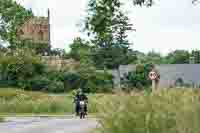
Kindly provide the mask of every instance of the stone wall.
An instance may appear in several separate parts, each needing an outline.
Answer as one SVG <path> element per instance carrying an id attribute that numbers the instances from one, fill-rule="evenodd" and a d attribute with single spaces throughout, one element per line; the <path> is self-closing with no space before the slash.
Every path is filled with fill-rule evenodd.
<path id="1" fill-rule="evenodd" d="M 62 59 L 61 57 L 57 56 L 42 56 L 42 59 L 41 60 L 50 68 L 48 69 L 58 70 L 62 70 L 66 69 L 64 70 L 68 69 L 68 71 L 73 71 L 70 69 L 74 69 L 72 68 L 77 65 L 77 62 L 72 59 Z"/>

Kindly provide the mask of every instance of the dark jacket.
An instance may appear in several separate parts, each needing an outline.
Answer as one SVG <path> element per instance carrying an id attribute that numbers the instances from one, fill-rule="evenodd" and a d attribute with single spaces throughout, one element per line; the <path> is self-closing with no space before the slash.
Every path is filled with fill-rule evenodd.
<path id="1" fill-rule="evenodd" d="M 86 95 L 84 94 L 77 94 L 75 97 L 75 102 L 84 101 L 88 101 L 88 99 Z"/>

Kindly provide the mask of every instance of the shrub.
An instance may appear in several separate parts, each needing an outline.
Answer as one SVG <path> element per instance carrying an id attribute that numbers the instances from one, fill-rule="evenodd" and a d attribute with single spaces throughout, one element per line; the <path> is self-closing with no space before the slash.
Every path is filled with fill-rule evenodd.
<path id="1" fill-rule="evenodd" d="M 28 90 L 38 91 L 43 90 L 47 90 L 48 86 L 51 82 L 49 79 L 43 76 L 35 76 L 35 77 L 25 80 L 19 80 L 18 82 L 18 86 L 23 89 Z"/>
<path id="2" fill-rule="evenodd" d="M 15 87 L 17 86 L 17 81 L 11 80 L 0 80 L 0 88 L 4 88 Z"/>
<path id="3" fill-rule="evenodd" d="M 151 81 L 149 79 L 148 75 L 151 70 L 152 70 L 153 66 L 152 64 L 148 64 L 142 65 L 140 64 L 136 66 L 136 71 L 129 72 L 129 73 L 124 75 L 124 78 L 122 78 L 122 83 L 124 90 L 126 90 L 130 91 L 130 89 L 132 89 L 136 88 L 142 90 L 144 90 L 144 88 L 149 87 L 151 85 Z"/>
<path id="4" fill-rule="evenodd" d="M 12 52 L 8 52 L 1 56 L 0 63 L 0 72 L 2 79 L 2 81 L 8 85 L 9 86 L 14 86 L 16 87 L 17 85 L 21 87 L 22 88 L 30 88 L 31 86 L 29 80 L 30 80 L 36 76 L 43 74 L 45 71 L 45 66 L 42 62 L 40 58 L 40 56 L 36 55 L 32 50 L 28 49 L 18 49 L 14 50 L 10 51 Z"/>
<path id="5" fill-rule="evenodd" d="M 70 73 L 65 73 L 64 79 L 65 85 L 65 89 L 67 89 L 67 91 L 74 90 L 74 89 L 78 89 L 80 86 L 81 81 L 81 77 L 76 73 L 72 73 L 68 72 Z"/>
<path id="6" fill-rule="evenodd" d="M 65 90 L 64 86 L 64 82 L 61 81 L 51 80 L 44 76 L 40 75 L 41 76 L 36 76 L 30 79 L 26 80 L 22 80 L 18 81 L 18 86 L 23 89 L 26 90 L 38 91 L 42 91 L 56 93 L 63 93 Z"/>
<path id="7" fill-rule="evenodd" d="M 48 71 L 43 75 L 46 77 L 50 80 L 53 81 L 64 81 L 65 75 L 67 73 L 63 72 L 57 71 L 50 70 L 52 71 Z"/>
<path id="8" fill-rule="evenodd" d="M 66 73 L 65 75 L 65 79 L 64 84 L 65 82 L 65 87 L 68 91 L 80 88 L 83 88 L 84 91 L 88 93 L 103 92 L 110 92 L 112 88 L 113 85 L 112 80 L 112 75 L 111 75 L 107 73 L 100 72 L 96 72 L 92 74 L 85 77 L 84 76 L 77 73 Z"/>
<path id="9" fill-rule="evenodd" d="M 48 86 L 47 90 L 48 92 L 59 93 L 63 93 L 65 91 L 64 84 L 63 82 L 56 81 L 52 81 Z"/>
<path id="10" fill-rule="evenodd" d="M 51 82 L 47 77 L 41 76 L 37 76 L 35 77 L 30 80 L 29 79 L 30 87 L 31 89 L 35 91 L 43 90 L 47 90 L 48 87 Z"/>

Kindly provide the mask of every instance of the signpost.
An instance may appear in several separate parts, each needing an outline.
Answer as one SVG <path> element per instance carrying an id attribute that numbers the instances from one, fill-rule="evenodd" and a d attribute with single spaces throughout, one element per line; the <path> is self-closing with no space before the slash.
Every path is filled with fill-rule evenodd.
<path id="1" fill-rule="evenodd" d="M 152 90 L 154 93 L 156 89 L 157 91 L 157 86 L 158 82 L 157 82 L 159 78 L 158 73 L 154 70 L 153 70 L 149 73 L 149 77 L 152 81 Z"/>

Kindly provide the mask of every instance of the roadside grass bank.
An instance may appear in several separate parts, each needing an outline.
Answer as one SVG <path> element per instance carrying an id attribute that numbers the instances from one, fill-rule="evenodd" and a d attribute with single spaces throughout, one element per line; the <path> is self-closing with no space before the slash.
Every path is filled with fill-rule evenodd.
<path id="1" fill-rule="evenodd" d="M 100 122 L 101 128 L 97 129 L 96 133 L 200 133 L 200 90 L 184 89 L 186 90 L 177 90 L 163 90 L 153 94 L 142 93 L 138 94 L 133 94 L 129 95 L 121 94 L 104 99 L 105 102 L 101 104 L 100 112 L 103 112 L 100 117 Z"/>
<path id="2" fill-rule="evenodd" d="M 2 117 L 0 117 L 0 122 L 4 122 L 4 118 Z"/>
<path id="3" fill-rule="evenodd" d="M 73 96 L 72 94 L 68 94 L 60 96 L 51 96 L 45 93 L 39 92 L 32 92 L 15 89 L 10 88 L 10 89 L 5 88 L 1 88 L 0 91 L 0 116 L 4 115 L 27 114 L 33 114 L 37 115 L 41 114 L 50 115 L 63 115 L 75 113 L 74 112 Z M 97 106 L 98 102 L 102 97 L 102 95 L 98 94 L 100 95 L 89 95 L 89 113 L 93 113 L 92 114 L 97 112 Z"/>

